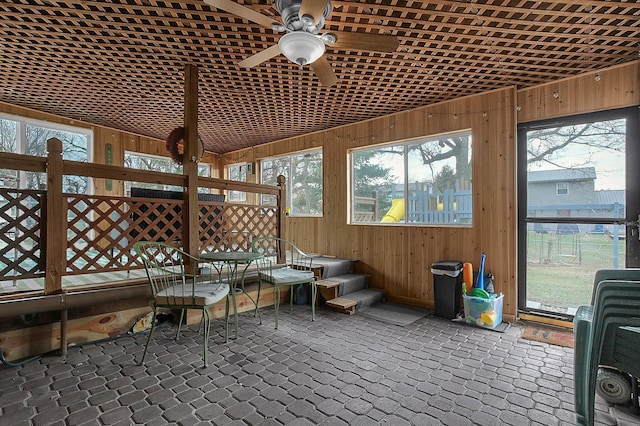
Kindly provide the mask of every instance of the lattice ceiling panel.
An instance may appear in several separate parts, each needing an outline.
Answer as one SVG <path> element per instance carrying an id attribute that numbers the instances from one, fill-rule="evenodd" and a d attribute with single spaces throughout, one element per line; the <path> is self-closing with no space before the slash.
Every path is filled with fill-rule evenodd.
<path id="1" fill-rule="evenodd" d="M 361 32 L 396 36 L 401 42 L 396 52 L 384 53 L 327 48 L 326 56 L 339 82 L 331 87 L 322 86 L 309 66 L 301 68 L 279 55 L 251 69 L 240 68 L 236 63 L 277 43 L 281 34 L 195 0 L 170 1 L 142 0 L 86 1 L 80 0 L 10 0 L 0 2 L 0 101 L 162 139 L 183 121 L 183 69 L 188 62 L 200 67 L 199 132 L 207 150 L 220 153 L 380 116 L 440 101 L 512 85 L 529 86 L 636 59 L 640 50 L 640 1 L 538 1 L 516 0 L 424 1 L 396 0 L 332 1 L 332 11 L 322 31 Z M 271 0 L 234 0 L 279 22 L 279 15 Z"/>

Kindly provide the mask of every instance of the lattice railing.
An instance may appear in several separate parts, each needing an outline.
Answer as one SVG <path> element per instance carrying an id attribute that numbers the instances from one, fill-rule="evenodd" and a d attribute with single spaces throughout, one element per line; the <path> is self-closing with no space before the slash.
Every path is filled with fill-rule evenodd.
<path id="1" fill-rule="evenodd" d="M 250 250 L 252 239 L 256 236 L 281 234 L 284 221 L 283 205 L 286 191 L 284 176 L 279 176 L 277 186 L 200 177 L 196 183 L 176 174 L 156 172 L 143 172 L 120 166 L 97 165 L 62 159 L 62 141 L 53 137 L 47 141 L 47 158 L 0 152 L 0 169 L 47 173 L 47 191 L 0 188 L 0 296 L 26 291 L 33 291 L 54 294 L 64 291 L 66 286 L 76 286 L 108 284 L 124 280 L 136 280 L 144 277 L 143 265 L 134 253 L 134 244 L 140 240 L 165 241 L 183 247 L 183 202 L 182 198 L 121 197 L 69 194 L 63 192 L 63 179 L 64 175 L 153 183 L 161 181 L 168 185 L 183 186 L 187 192 L 207 188 L 215 190 L 238 190 L 274 196 L 279 206 L 258 206 L 224 203 L 221 196 L 204 197 L 199 201 L 197 229 L 188 228 L 188 247 L 194 248 L 192 238 L 198 238 L 198 250 L 204 252 Z"/>
<path id="2" fill-rule="evenodd" d="M 66 275 L 86 274 L 103 272 L 126 271 L 144 267 L 133 251 L 134 243 L 144 240 L 169 241 L 182 246 L 182 200 L 74 195 L 66 194 L 67 214 Z M 0 188 L 0 274 L 3 279 L 17 280 L 44 276 L 44 231 L 46 204 L 45 191 L 19 190 Z M 199 202 L 200 248 L 201 252 L 224 251 L 251 251 L 251 241 L 258 236 L 277 236 L 276 207 L 207 202 Z"/>
<path id="3" fill-rule="evenodd" d="M 178 246 L 182 245 L 182 200 L 142 198 L 116 198 L 96 196 L 73 195 L 67 197 L 68 213 L 67 275 L 141 268 L 142 264 L 133 251 L 133 245 L 140 240 L 166 241 L 172 242 Z M 206 202 L 200 202 L 200 248 L 202 252 L 221 251 L 249 251 L 254 236 L 277 235 L 275 207 L 268 207 Z"/>
<path id="4" fill-rule="evenodd" d="M 31 190 L 20 190 L 5 188 L 0 188 L 0 275 L 3 279 L 32 278 L 44 276 L 44 241 L 42 237 L 44 220 L 45 191 Z"/>
<path id="5" fill-rule="evenodd" d="M 67 230 L 67 274 L 73 274 L 141 268 L 142 264 L 133 254 L 133 246 L 137 241 L 144 240 L 175 241 L 181 239 L 182 201 L 134 198 L 116 198 L 100 196 L 67 195 L 67 215 L 68 219 Z"/>
<path id="6" fill-rule="evenodd" d="M 201 226 L 200 236 L 201 245 L 200 250 L 204 252 L 223 251 L 250 251 L 253 238 L 260 236 L 277 236 L 276 207 L 248 205 L 244 205 L 205 203 L 199 202 Z"/>

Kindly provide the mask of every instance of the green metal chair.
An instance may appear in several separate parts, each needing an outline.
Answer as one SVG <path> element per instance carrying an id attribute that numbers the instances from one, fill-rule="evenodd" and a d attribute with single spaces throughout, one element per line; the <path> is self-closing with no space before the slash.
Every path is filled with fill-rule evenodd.
<path id="1" fill-rule="evenodd" d="M 165 308 L 173 310 L 181 310 L 175 339 L 178 340 L 186 309 L 202 310 L 201 325 L 203 329 L 204 366 L 208 365 L 208 345 L 211 321 L 209 312 L 209 308 L 226 298 L 225 315 L 225 343 L 228 338 L 229 293 L 230 289 L 228 284 L 219 282 L 217 277 L 200 274 L 198 266 L 199 259 L 169 244 L 158 242 L 141 241 L 134 245 L 134 249 L 144 264 L 153 297 L 153 317 L 144 352 L 139 364 L 143 364 L 155 325 L 158 308 Z"/>
<path id="2" fill-rule="evenodd" d="M 262 258 L 257 261 L 260 284 L 258 291 L 258 301 L 260 296 L 260 287 L 264 284 L 268 284 L 274 287 L 275 328 L 278 329 L 278 324 L 280 300 L 280 288 L 285 287 L 290 287 L 290 308 L 292 310 L 294 289 L 295 286 L 309 284 L 311 289 L 311 298 L 312 320 L 315 320 L 315 307 L 317 295 L 317 289 L 312 264 L 313 258 L 303 252 L 291 242 L 284 239 L 273 237 L 261 237 L 253 240 L 252 251 L 262 254 Z"/>
<path id="3" fill-rule="evenodd" d="M 632 375 L 634 382 L 640 373 L 640 355 L 635 346 L 630 350 L 629 340 L 635 336 L 627 327 L 640 327 L 640 270 L 635 269 L 624 272 L 613 270 L 609 275 L 605 270 L 596 272 L 597 284 L 594 289 L 592 306 L 580 306 L 574 318 L 575 349 L 574 354 L 574 391 L 576 419 L 578 425 L 593 425 L 596 382 L 599 366 L 604 365 Z M 634 386 L 633 397 L 637 399 L 637 386 Z M 615 279 L 621 276 L 628 279 Z M 610 276 L 614 279 L 602 279 Z"/>

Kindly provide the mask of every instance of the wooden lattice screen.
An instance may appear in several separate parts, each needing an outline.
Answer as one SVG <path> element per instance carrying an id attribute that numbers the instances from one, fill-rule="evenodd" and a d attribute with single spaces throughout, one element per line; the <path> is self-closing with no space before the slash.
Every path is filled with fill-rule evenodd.
<path id="1" fill-rule="evenodd" d="M 142 263 L 134 254 L 133 245 L 140 240 L 168 241 L 178 246 L 182 246 L 182 200 L 74 195 L 66 194 L 67 214 L 66 275 L 71 275 L 128 270 L 142 268 Z M 2 276 L 16 280 L 44 276 L 44 257 L 43 242 L 46 235 L 41 226 L 45 212 L 45 191 L 19 190 L 0 188 L 0 272 Z M 253 238 L 257 236 L 277 236 L 277 207 L 208 202 L 199 202 L 200 236 L 200 250 L 204 252 L 219 251 L 250 251 Z"/>
<path id="2" fill-rule="evenodd" d="M 0 276 L 13 279 L 22 278 L 34 278 L 44 276 L 44 245 L 42 236 L 44 220 L 45 191 L 31 190 L 19 190 L 7 188 L 0 188 Z"/>

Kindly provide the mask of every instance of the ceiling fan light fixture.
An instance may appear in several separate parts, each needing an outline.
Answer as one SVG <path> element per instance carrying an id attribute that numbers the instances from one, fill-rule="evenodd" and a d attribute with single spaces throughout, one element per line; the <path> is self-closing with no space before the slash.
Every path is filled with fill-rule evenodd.
<path id="1" fill-rule="evenodd" d="M 281 53 L 291 61 L 301 66 L 313 63 L 323 55 L 325 51 L 325 45 L 321 39 L 314 35 L 303 31 L 289 32 L 281 37 L 278 44 Z"/>

